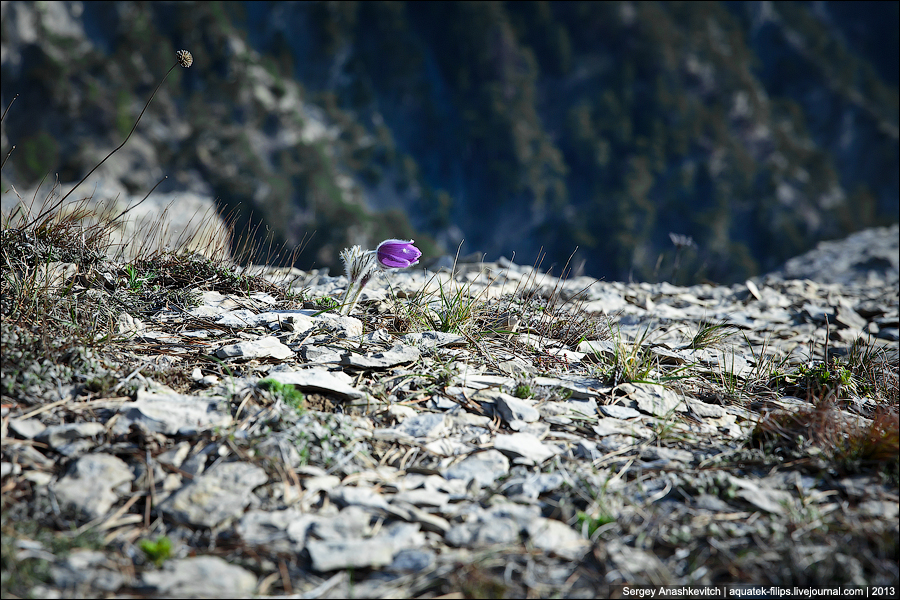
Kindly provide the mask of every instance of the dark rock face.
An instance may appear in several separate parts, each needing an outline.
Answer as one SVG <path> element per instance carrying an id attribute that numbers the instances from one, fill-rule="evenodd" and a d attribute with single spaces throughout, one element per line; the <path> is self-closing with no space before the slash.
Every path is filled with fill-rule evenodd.
<path id="1" fill-rule="evenodd" d="M 286 4 L 261 2 L 213 4 L 54 3 L 41 10 L 36 3 L 16 2 L 3 5 L 2 107 L 19 95 L 2 126 L 2 153 L 17 145 L 3 171 L 4 184 L 32 190 L 47 173 L 75 182 L 123 139 L 180 48 L 189 49 L 196 60 L 189 71 L 176 70 L 158 93 L 129 143 L 96 177 L 141 195 L 167 174 L 159 190 L 215 197 L 223 214 L 236 214 L 237 230 L 261 221 L 286 245 L 304 245 L 296 266 L 336 266 L 339 249 L 357 243 L 369 247 L 388 237 L 418 239 L 426 258 L 462 249 L 530 262 L 543 250 L 545 267 L 564 264 L 577 245 L 572 267 L 596 277 L 689 283 L 706 280 L 730 283 L 767 272 L 822 241 L 898 220 L 897 3 L 857 3 L 851 16 L 842 4 L 725 3 L 509 3 L 505 4 L 395 3 Z"/>

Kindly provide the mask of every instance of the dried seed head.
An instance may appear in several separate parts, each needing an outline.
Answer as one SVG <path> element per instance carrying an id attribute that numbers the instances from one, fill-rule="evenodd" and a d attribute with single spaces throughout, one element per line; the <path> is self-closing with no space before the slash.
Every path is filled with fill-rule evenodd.
<path id="1" fill-rule="evenodd" d="M 189 68 L 192 64 L 193 60 L 192 56 L 190 52 L 186 50 L 179 50 L 177 53 L 177 58 L 179 63 L 181 67 L 185 68 Z"/>

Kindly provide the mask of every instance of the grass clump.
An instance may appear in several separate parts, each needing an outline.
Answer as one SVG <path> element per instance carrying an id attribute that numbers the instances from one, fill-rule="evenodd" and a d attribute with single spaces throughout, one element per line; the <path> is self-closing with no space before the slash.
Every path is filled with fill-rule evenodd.
<path id="1" fill-rule="evenodd" d="M 701 349 L 716 345 L 726 340 L 738 331 L 737 327 L 722 321 L 713 323 L 704 321 L 699 324 L 698 332 L 692 338 L 687 348 L 696 349 Z"/>
<path id="2" fill-rule="evenodd" d="M 262 389 L 271 393 L 276 399 L 280 399 L 286 404 L 302 414 L 305 410 L 305 396 L 295 386 L 288 384 L 283 384 L 271 378 L 267 378 L 257 382 L 257 386 Z"/>
<path id="3" fill-rule="evenodd" d="M 604 526 L 616 521 L 615 517 L 602 512 L 598 512 L 590 514 L 584 511 L 579 510 L 576 514 L 576 529 L 582 532 L 588 539 L 592 539 L 595 533 Z"/>
<path id="4" fill-rule="evenodd" d="M 774 456 L 784 460 L 804 459 L 814 456 L 823 457 L 832 468 L 841 473 L 881 472 L 893 486 L 897 486 L 900 469 L 900 434 L 897 408 L 881 406 L 876 409 L 872 419 L 860 419 L 840 410 L 833 401 L 825 401 L 813 407 L 788 411 L 782 410 L 767 413 L 758 421 L 747 442 L 749 446 L 761 449 L 768 456 Z"/>
<path id="5" fill-rule="evenodd" d="M 535 395 L 533 390 L 531 386 L 526 383 L 521 383 L 516 385 L 514 392 L 514 396 L 521 399 L 525 399 L 533 397 Z"/>

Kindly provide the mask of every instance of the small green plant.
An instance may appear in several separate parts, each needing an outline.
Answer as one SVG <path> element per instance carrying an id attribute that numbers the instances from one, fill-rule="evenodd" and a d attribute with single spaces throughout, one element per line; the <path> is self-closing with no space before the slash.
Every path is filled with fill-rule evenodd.
<path id="1" fill-rule="evenodd" d="M 588 538 L 592 538 L 596 531 L 605 525 L 615 522 L 615 518 L 601 511 L 597 511 L 591 514 L 584 511 L 578 511 L 576 514 L 577 518 L 576 525 L 576 529 L 586 534 Z"/>
<path id="2" fill-rule="evenodd" d="M 171 557 L 172 543 L 168 537 L 162 536 L 153 541 L 146 539 L 140 541 L 139 546 L 146 556 L 152 562 L 158 567 L 166 560 Z"/>
<path id="3" fill-rule="evenodd" d="M 338 301 L 330 297 L 324 297 L 316 298 L 313 302 L 316 308 L 323 311 L 332 311 L 340 309 L 341 305 Z"/>
<path id="4" fill-rule="evenodd" d="M 150 271 L 142 275 L 135 267 L 136 266 L 130 264 L 125 266 L 126 275 L 128 279 L 128 289 L 132 291 L 137 291 L 141 289 L 146 282 L 152 281 L 156 276 L 156 272 Z"/>
<path id="5" fill-rule="evenodd" d="M 529 398 L 534 396 L 534 393 L 530 385 L 525 383 L 521 383 L 516 386 L 514 393 L 515 397 L 523 399 Z"/>
<path id="6" fill-rule="evenodd" d="M 300 413 L 305 412 L 305 403 L 304 405 L 305 396 L 291 384 L 283 384 L 271 378 L 267 378 L 257 382 L 257 386 L 262 389 L 270 392 L 274 396 L 281 399 L 286 404 L 290 406 Z"/>
<path id="7" fill-rule="evenodd" d="M 773 384 L 786 392 L 801 397 L 806 397 L 817 400 L 836 394 L 844 387 L 853 394 L 856 387 L 856 381 L 851 370 L 838 359 L 832 358 L 828 364 L 823 361 L 814 361 L 800 366 L 794 371 L 787 373 L 776 373 L 773 377 Z"/>

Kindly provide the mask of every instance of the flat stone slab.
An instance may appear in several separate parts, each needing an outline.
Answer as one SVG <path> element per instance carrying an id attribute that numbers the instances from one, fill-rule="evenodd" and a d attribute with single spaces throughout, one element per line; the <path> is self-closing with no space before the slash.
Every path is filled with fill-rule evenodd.
<path id="1" fill-rule="evenodd" d="M 399 432 L 414 438 L 435 438 L 445 431 L 446 427 L 445 423 L 446 419 L 446 415 L 442 413 L 422 413 L 405 419 L 400 425 L 394 428 Z"/>
<path id="2" fill-rule="evenodd" d="M 641 414 L 638 410 L 624 406 L 618 405 L 602 405 L 598 407 L 600 412 L 609 417 L 624 420 L 638 418 Z"/>
<path id="3" fill-rule="evenodd" d="M 65 476 L 50 486 L 62 506 L 72 508 L 83 513 L 90 519 L 96 519 L 106 514 L 119 497 L 115 490 L 121 485 L 129 483 L 134 479 L 134 475 L 126 463 L 117 457 L 106 454 L 90 454 L 80 458 L 74 463 Z"/>
<path id="4" fill-rule="evenodd" d="M 239 462 L 231 462 L 219 464 L 176 492 L 160 505 L 161 510 L 176 520 L 195 526 L 213 528 L 231 518 L 237 517 L 250 502 L 250 496 L 253 489 L 266 482 L 268 478 L 264 470 L 252 464 Z"/>
<path id="5" fill-rule="evenodd" d="M 94 422 L 86 423 L 70 423 L 47 427 L 35 436 L 36 441 L 46 444 L 63 455 L 72 456 L 82 453 L 96 444 L 92 439 L 104 432 L 106 428 L 103 424 Z"/>
<path id="6" fill-rule="evenodd" d="M 509 435 L 497 435 L 494 442 L 494 448 L 512 457 L 515 462 L 525 464 L 540 464 L 557 454 L 558 452 L 541 443 L 539 439 L 533 435 L 526 433 L 517 433 Z"/>
<path id="7" fill-rule="evenodd" d="M 216 352 L 216 356 L 223 359 L 228 358 L 242 358 L 246 359 L 261 358 L 265 358 L 286 359 L 294 355 L 293 351 L 287 346 L 282 343 L 275 337 L 270 336 L 258 339 L 220 347 Z"/>
<path id="8" fill-rule="evenodd" d="M 420 351 L 416 347 L 398 344 L 387 350 L 361 354 L 353 352 L 349 352 L 343 355 L 341 359 L 341 364 L 347 366 L 362 369 L 376 369 L 387 368 L 410 363 L 419 359 L 421 355 Z"/>
<path id="9" fill-rule="evenodd" d="M 123 404 L 118 409 L 118 418 L 114 424 L 113 431 L 122 434 L 127 433 L 131 424 L 138 422 L 151 431 L 171 435 L 191 435 L 218 427 L 228 427 L 232 422 L 231 415 L 219 409 L 224 399 L 216 397 L 204 398 L 173 393 L 157 393 L 138 390 L 137 401 Z"/>
<path id="10" fill-rule="evenodd" d="M 540 412 L 533 405 L 533 403 L 495 390 L 481 390 L 472 398 L 477 401 L 488 401 L 493 403 L 497 411 L 504 420 L 508 423 L 515 421 L 534 422 L 540 418 Z"/>
<path id="11" fill-rule="evenodd" d="M 163 565 L 163 569 L 156 571 L 145 571 L 142 575 L 142 580 L 145 585 L 153 588 L 155 595 L 169 597 L 214 598 L 238 598 L 250 595 L 257 586 L 257 576 L 240 566 L 231 564 L 218 556 L 198 556 L 190 558 L 168 560 Z"/>
<path id="12" fill-rule="evenodd" d="M 628 399 L 632 402 L 633 407 L 644 413 L 659 417 L 671 416 L 675 412 L 684 412 L 688 409 L 683 399 L 674 392 L 660 385 L 640 384 L 623 384 L 618 388 L 627 394 Z"/>
<path id="13" fill-rule="evenodd" d="M 482 521 L 471 521 L 453 526 L 444 537 L 448 545 L 459 547 L 481 547 L 495 545 L 509 545 L 519 541 L 521 527 L 513 518 L 500 517 Z"/>
<path id="14" fill-rule="evenodd" d="M 462 346 L 468 343 L 465 337 L 457 334 L 435 331 L 427 331 L 419 333 L 413 333 L 402 336 L 398 339 L 406 345 L 428 348 L 456 346 Z"/>
<path id="15" fill-rule="evenodd" d="M 482 486 L 492 485 L 496 480 L 509 472 L 509 460 L 500 450 L 487 450 L 489 451 L 475 453 L 445 470 L 443 474 L 448 479 L 461 479 L 467 481 L 474 479 Z"/>
<path id="16" fill-rule="evenodd" d="M 316 391 L 333 393 L 351 399 L 365 398 L 366 394 L 352 386 L 352 378 L 345 373 L 329 371 L 323 368 L 318 368 L 278 371 L 273 371 L 268 374 L 267 378 L 273 379 L 283 384 L 291 384 L 304 391 Z"/>
<path id="17" fill-rule="evenodd" d="M 313 568 L 320 572 L 351 568 L 374 568 L 381 567 L 391 564 L 396 553 L 392 546 L 379 539 L 352 539 L 343 541 L 324 541 L 312 540 L 307 543 L 306 547 L 310 554 Z"/>
<path id="18" fill-rule="evenodd" d="M 557 520 L 540 517 L 526 525 L 526 529 L 530 542 L 535 548 L 558 555 L 569 560 L 578 560 L 591 548 L 591 542 L 582 537 L 579 533 L 564 523 Z"/>

